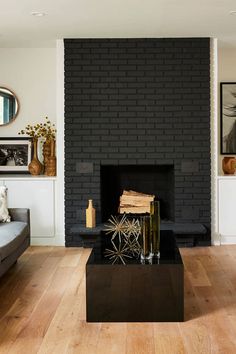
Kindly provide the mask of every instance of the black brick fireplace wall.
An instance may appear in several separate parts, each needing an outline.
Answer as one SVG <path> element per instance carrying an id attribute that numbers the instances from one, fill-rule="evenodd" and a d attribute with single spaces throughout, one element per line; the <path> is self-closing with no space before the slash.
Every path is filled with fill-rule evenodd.
<path id="1" fill-rule="evenodd" d="M 70 231 L 75 224 L 85 223 L 85 211 L 88 199 L 93 199 L 99 220 L 101 202 L 100 193 L 100 165 L 158 165 L 162 164 L 174 165 L 175 187 L 175 222 L 201 223 L 210 228 L 210 38 L 178 38 L 173 39 L 65 39 L 65 208 L 66 246 L 81 245 L 81 239 Z"/>

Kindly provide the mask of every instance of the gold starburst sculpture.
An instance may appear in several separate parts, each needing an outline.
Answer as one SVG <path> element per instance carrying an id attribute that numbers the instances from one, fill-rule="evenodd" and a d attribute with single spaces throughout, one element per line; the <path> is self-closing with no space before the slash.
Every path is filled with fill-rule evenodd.
<path id="1" fill-rule="evenodd" d="M 111 241 L 113 250 L 107 249 L 105 250 L 106 257 L 110 257 L 110 261 L 111 259 L 115 263 L 120 260 L 125 265 L 125 257 L 132 258 L 132 257 L 128 255 L 137 256 L 140 254 L 141 248 L 138 239 L 141 232 L 141 226 L 139 220 L 134 218 L 132 219 L 127 218 L 125 214 L 120 218 L 112 215 L 108 222 L 105 226 L 105 230 L 106 234 L 111 234 Z M 118 246 L 116 245 L 117 235 L 119 243 Z"/>
<path id="2" fill-rule="evenodd" d="M 115 263 L 121 262 L 125 265 L 126 264 L 125 261 L 126 258 L 132 258 L 132 257 L 128 255 L 128 249 L 126 245 L 122 245 L 120 242 L 117 248 L 114 242 L 112 242 L 114 249 L 106 249 L 104 253 L 105 253 L 105 257 L 109 257 L 109 258 L 113 265 Z"/>
<path id="3" fill-rule="evenodd" d="M 138 241 L 138 239 L 131 235 L 127 238 L 126 239 L 126 243 L 125 243 L 128 248 L 130 255 L 131 253 L 133 257 L 138 256 L 139 256 L 141 251 L 141 247 Z"/>
<path id="4" fill-rule="evenodd" d="M 111 241 L 112 240 L 114 240 L 118 234 L 119 240 L 120 243 L 121 241 L 121 234 L 122 236 L 125 232 L 126 228 L 126 222 L 125 224 L 126 219 L 126 215 L 124 214 L 121 219 L 115 216 L 110 216 L 112 217 L 108 220 L 108 224 L 105 224 L 105 230 L 106 234 L 108 234 L 112 233 Z"/>
<path id="5" fill-rule="evenodd" d="M 129 237 L 131 236 L 135 236 L 133 237 L 138 238 L 141 232 L 141 227 L 140 223 L 138 219 L 126 219 L 125 222 L 125 236 Z"/>
<path id="6" fill-rule="evenodd" d="M 141 227 L 140 223 L 138 219 L 126 219 L 125 222 L 125 226 L 124 241 L 128 247 L 129 248 L 129 252 L 134 256 L 138 256 L 139 255 L 141 251 L 141 247 L 138 240 L 139 236 L 141 232 Z"/>

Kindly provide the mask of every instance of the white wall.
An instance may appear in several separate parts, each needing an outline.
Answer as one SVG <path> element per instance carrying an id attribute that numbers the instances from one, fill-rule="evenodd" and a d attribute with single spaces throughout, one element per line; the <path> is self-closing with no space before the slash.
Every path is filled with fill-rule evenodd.
<path id="1" fill-rule="evenodd" d="M 65 245 L 65 228 L 64 221 L 65 217 L 64 202 L 64 44 L 63 40 L 57 40 L 57 56 L 56 54 L 57 60 L 56 89 L 57 95 L 56 100 L 57 122 L 56 124 L 57 128 L 57 177 L 55 187 L 55 203 L 56 207 L 55 214 L 55 230 L 56 234 L 55 241 L 55 245 Z"/>
<path id="2" fill-rule="evenodd" d="M 215 236 L 215 244 L 236 244 L 235 218 L 234 214 L 235 206 L 236 184 L 236 176 L 224 176 L 222 169 L 222 160 L 225 155 L 220 155 L 220 107 L 220 82 L 236 82 L 236 48 L 231 48 L 219 47 L 218 50 L 218 135 L 217 133 L 218 165 L 217 190 L 216 197 L 216 209 L 215 207 L 217 223 L 216 222 L 217 230 Z"/>
<path id="3" fill-rule="evenodd" d="M 42 121 L 46 115 L 54 122 L 56 121 L 56 48 L 0 48 L 0 86 L 7 87 L 15 92 L 20 102 L 20 109 L 19 114 L 14 122 L 6 126 L 0 126 L 0 137 L 10 137 L 17 136 L 19 131 L 29 123 L 33 124 Z"/>
<path id="4" fill-rule="evenodd" d="M 229 48 L 219 47 L 218 50 L 218 74 L 219 82 L 224 81 L 236 81 L 236 48 Z"/>
<path id="5" fill-rule="evenodd" d="M 44 237 L 36 239 L 34 244 L 47 245 L 64 245 L 65 241 L 64 230 L 64 52 L 63 41 L 58 41 L 54 48 L 0 48 L 0 86 L 7 87 L 17 94 L 20 104 L 19 116 L 10 124 L 6 126 L 0 126 L 0 137 L 13 137 L 18 136 L 18 132 L 28 124 L 35 124 L 44 121 L 45 116 L 48 116 L 51 121 L 56 124 L 57 130 L 57 175 L 55 183 L 55 193 L 54 197 L 55 203 L 55 238 Z"/>

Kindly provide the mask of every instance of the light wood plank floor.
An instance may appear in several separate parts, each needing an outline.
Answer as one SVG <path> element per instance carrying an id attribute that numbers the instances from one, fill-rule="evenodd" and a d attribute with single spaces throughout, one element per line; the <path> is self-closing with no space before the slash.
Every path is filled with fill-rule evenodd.
<path id="1" fill-rule="evenodd" d="M 202 353 L 213 354 L 217 353 L 226 354 L 236 353 L 236 246 L 223 246 L 216 247 L 181 249 L 181 253 L 185 264 L 185 323 L 85 323 L 85 263 L 90 253 L 90 249 L 53 247 L 32 247 L 27 250 L 17 263 L 0 281 L 0 353 L 38 354 L 60 354 L 65 353 L 98 354 L 153 354 Z"/>

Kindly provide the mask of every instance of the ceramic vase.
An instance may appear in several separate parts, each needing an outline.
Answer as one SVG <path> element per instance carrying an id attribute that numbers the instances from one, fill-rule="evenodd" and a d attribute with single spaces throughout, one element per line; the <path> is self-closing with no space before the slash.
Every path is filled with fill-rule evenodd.
<path id="1" fill-rule="evenodd" d="M 96 226 L 96 212 L 94 207 L 93 206 L 93 202 L 94 201 L 90 200 L 88 202 L 88 208 L 86 210 L 86 227 L 88 228 L 92 228 Z"/>
<path id="2" fill-rule="evenodd" d="M 236 165 L 236 158 L 232 157 L 224 157 L 222 161 L 222 167 L 224 174 L 231 174 L 231 175 L 235 173 Z"/>

